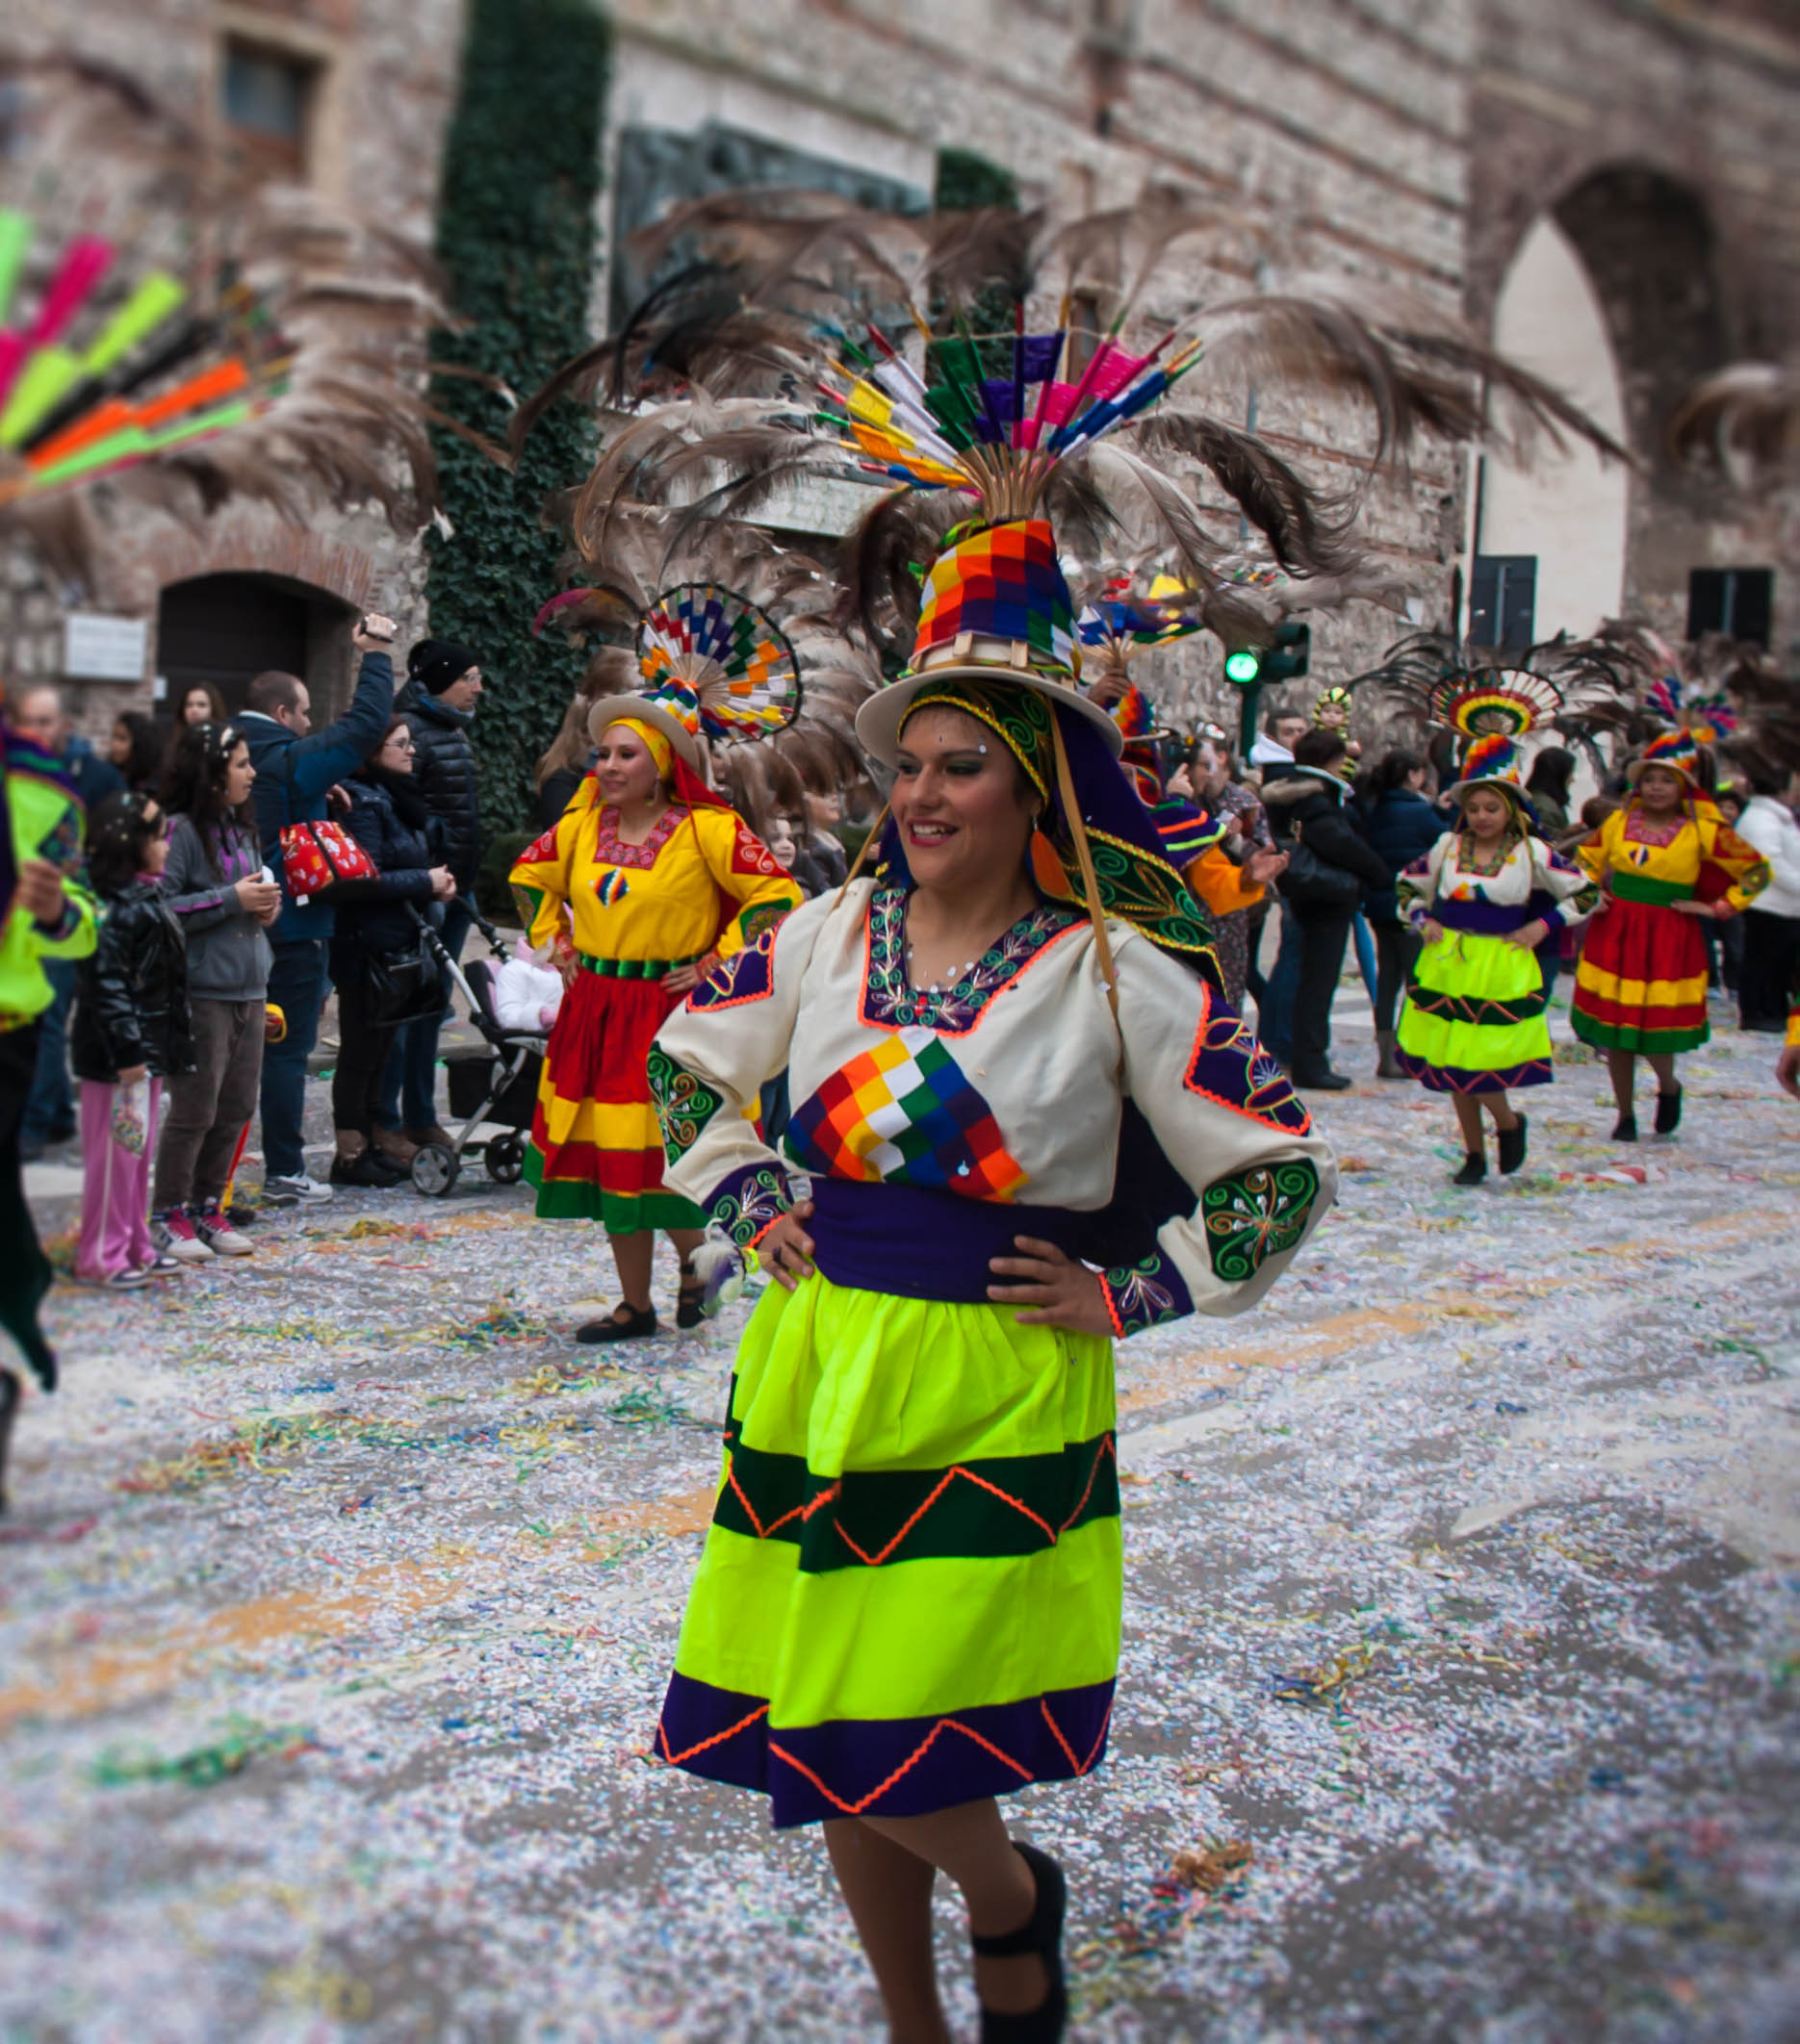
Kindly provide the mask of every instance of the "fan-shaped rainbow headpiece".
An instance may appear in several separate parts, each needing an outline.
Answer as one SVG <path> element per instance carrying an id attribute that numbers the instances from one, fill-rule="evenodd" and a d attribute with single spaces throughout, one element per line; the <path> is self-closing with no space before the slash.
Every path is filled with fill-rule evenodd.
<path id="1" fill-rule="evenodd" d="M 1551 719 L 1562 706 L 1561 693 L 1545 677 L 1524 669 L 1503 669 L 1471 675 L 1465 672 L 1447 674 L 1427 691 L 1427 707 L 1432 719 L 1472 738 L 1494 732 L 1518 737 Z"/>
<path id="2" fill-rule="evenodd" d="M 1628 777 L 1634 788 L 1645 768 L 1661 766 L 1682 777 L 1689 795 L 1704 797 L 1707 792 L 1700 777 L 1701 760 L 1698 746 L 1691 731 L 1684 729 L 1659 735 L 1651 740 L 1628 770 Z"/>
<path id="3" fill-rule="evenodd" d="M 692 698 L 692 730 L 701 730 L 712 742 L 752 739 L 784 728 L 798 713 L 802 693 L 797 661 L 790 643 L 766 614 L 733 592 L 707 584 L 687 583 L 660 593 L 641 622 L 638 634 L 639 664 L 649 693 L 667 696 L 672 704 Z"/>

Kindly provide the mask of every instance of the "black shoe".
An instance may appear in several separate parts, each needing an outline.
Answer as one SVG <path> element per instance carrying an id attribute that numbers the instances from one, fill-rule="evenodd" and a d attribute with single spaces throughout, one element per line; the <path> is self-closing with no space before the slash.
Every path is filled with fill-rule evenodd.
<path id="1" fill-rule="evenodd" d="M 1061 1947 L 1067 1902 L 1066 1882 L 1058 1862 L 1037 1848 L 1015 1841 L 1015 1849 L 1030 1867 L 1036 1880 L 1037 1898 L 1030 1920 L 1012 1933 L 970 1937 L 976 1956 L 1000 1957 L 1038 1955 L 1043 1965 L 1048 1982 L 1045 1998 L 1036 2009 L 1023 2013 L 1002 2013 L 981 2007 L 981 2044 L 1055 2044 L 1063 2036 L 1067 2020 L 1067 1995 Z"/>
<path id="2" fill-rule="evenodd" d="M 1610 1139 L 1621 1142 L 1635 1142 L 1638 1138 L 1638 1132 L 1634 1112 L 1621 1112 L 1612 1131 Z"/>
<path id="3" fill-rule="evenodd" d="M 704 1319 L 705 1284 L 683 1265 L 678 1298 L 676 1324 L 679 1330 L 691 1330 L 701 1325 Z"/>
<path id="4" fill-rule="evenodd" d="M 578 1342 L 590 1345 L 608 1343 L 653 1336 L 660 1332 L 654 1307 L 638 1311 L 622 1303 L 609 1317 L 582 1324 L 577 1331 L 575 1338 Z"/>
<path id="5" fill-rule="evenodd" d="M 1484 1182 L 1487 1172 L 1486 1159 L 1482 1152 L 1467 1154 L 1462 1165 L 1451 1181 L 1453 1185 L 1460 1187 L 1471 1187 Z"/>
<path id="6" fill-rule="evenodd" d="M 1659 1135 L 1671 1134 L 1678 1129 L 1682 1118 L 1683 1091 L 1678 1084 L 1672 1093 L 1659 1091 L 1655 1118 L 1655 1132 Z"/>
<path id="7" fill-rule="evenodd" d="M 10 1370 L 0 1368 L 0 1515 L 5 1512 L 7 1504 L 6 1488 L 6 1469 L 8 1450 L 13 1422 L 20 1400 L 21 1387 L 19 1378 Z"/>
<path id="8" fill-rule="evenodd" d="M 241 1229 L 256 1223 L 261 1216 L 261 1210 L 254 1206 L 235 1202 L 224 1210 L 226 1218 L 234 1228 Z"/>
<path id="9" fill-rule="evenodd" d="M 350 1160 L 340 1157 L 334 1159 L 328 1176 L 331 1184 L 375 1189 L 389 1189 L 410 1180 L 410 1173 L 401 1171 L 372 1150 L 367 1150 Z"/>
<path id="10" fill-rule="evenodd" d="M 1527 1151 L 1528 1118 L 1520 1113 L 1512 1129 L 1498 1131 L 1498 1163 L 1501 1175 L 1509 1175 L 1516 1172 L 1525 1162 Z"/>
<path id="11" fill-rule="evenodd" d="M 1302 1075 L 1297 1068 L 1292 1075 L 1292 1083 L 1295 1087 L 1303 1090 L 1338 1091 L 1351 1089 L 1354 1083 L 1352 1079 L 1324 1067 L 1319 1073 Z"/>

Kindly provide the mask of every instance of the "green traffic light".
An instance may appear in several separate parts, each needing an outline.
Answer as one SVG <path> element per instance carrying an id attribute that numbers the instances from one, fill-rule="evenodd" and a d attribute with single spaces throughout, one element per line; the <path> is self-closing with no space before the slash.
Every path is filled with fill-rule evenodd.
<path id="1" fill-rule="evenodd" d="M 1255 650 L 1245 649 L 1228 652 L 1224 662 L 1224 672 L 1228 680 L 1241 685 L 1251 683 L 1258 678 L 1261 669 L 1261 657 Z"/>

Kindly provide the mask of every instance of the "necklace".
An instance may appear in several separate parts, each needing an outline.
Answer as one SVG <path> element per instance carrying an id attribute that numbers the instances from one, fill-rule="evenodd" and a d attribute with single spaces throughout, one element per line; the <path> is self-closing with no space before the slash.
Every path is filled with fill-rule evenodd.
<path id="1" fill-rule="evenodd" d="M 917 984 L 913 972 L 913 964 L 915 949 L 913 942 L 909 938 L 906 943 L 908 981 L 915 993 L 934 994 L 948 992 L 961 984 L 973 973 L 980 962 L 979 957 L 966 961 L 950 975 L 933 981 L 922 987 Z"/>

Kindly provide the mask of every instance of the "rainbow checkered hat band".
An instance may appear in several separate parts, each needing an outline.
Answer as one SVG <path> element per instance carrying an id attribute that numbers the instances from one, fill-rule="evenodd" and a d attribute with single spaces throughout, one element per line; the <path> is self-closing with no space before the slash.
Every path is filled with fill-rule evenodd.
<path id="1" fill-rule="evenodd" d="M 915 674 L 945 666 L 976 666 L 1031 673 L 1067 684 L 1080 674 L 1080 655 L 1072 599 L 1059 563 L 1052 527 L 1046 519 L 1033 517 L 984 527 L 954 540 L 939 556 L 926 577 L 917 638 L 909 672 Z"/>
<path id="2" fill-rule="evenodd" d="M 1680 730 L 1659 735 L 1650 741 L 1632 769 L 1631 777 L 1633 784 L 1646 767 L 1662 767 L 1678 773 L 1692 790 L 1700 790 L 1700 757 L 1697 744 L 1689 731 Z"/>

